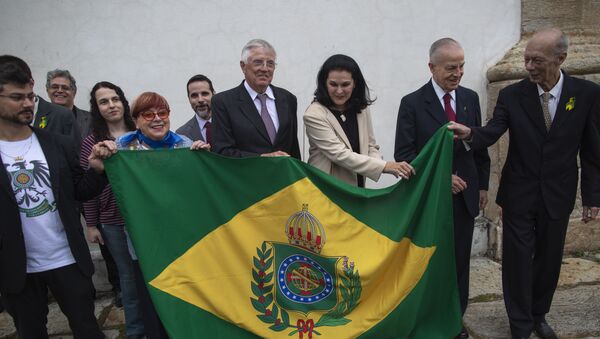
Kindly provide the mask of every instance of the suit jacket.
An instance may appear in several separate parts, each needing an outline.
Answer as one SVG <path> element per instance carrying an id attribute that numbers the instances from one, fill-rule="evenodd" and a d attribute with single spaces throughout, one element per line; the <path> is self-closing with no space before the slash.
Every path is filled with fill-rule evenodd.
<path id="1" fill-rule="evenodd" d="M 242 82 L 238 87 L 216 94 L 211 101 L 213 114 L 212 121 L 212 150 L 217 153 L 233 157 L 248 157 L 281 150 L 298 159 L 301 158 L 297 134 L 297 100 L 295 96 L 286 90 L 271 85 L 275 98 L 275 103 L 279 120 L 279 126 L 274 143 L 271 142 L 261 117 Z"/>
<path id="2" fill-rule="evenodd" d="M 357 173 L 376 181 L 380 178 L 386 163 L 383 159 L 375 140 L 372 125 L 370 112 L 368 108 L 357 115 L 360 154 L 353 152 L 350 142 L 342 127 L 334 115 L 329 109 L 317 102 L 313 102 L 307 109 L 303 117 L 310 146 L 308 163 L 337 178 L 356 186 L 357 182 Z"/>
<path id="3" fill-rule="evenodd" d="M 486 147 L 494 143 L 508 128 L 509 132 L 509 144 L 507 156 L 503 169 L 496 202 L 506 210 L 515 213 L 521 213 L 535 209 L 541 201 L 552 219 L 567 217 L 572 211 L 575 202 L 578 179 L 578 168 L 577 157 L 579 153 L 581 164 L 581 193 L 584 206 L 600 206 L 600 86 L 588 81 L 571 77 L 563 72 L 564 81 L 555 116 L 550 131 L 546 131 L 541 104 L 536 85 L 527 79 L 511 85 L 500 91 L 496 106 L 492 118 L 485 127 L 472 129 L 472 147 Z"/>
<path id="4" fill-rule="evenodd" d="M 74 140 L 78 149 L 82 139 L 73 114 L 70 110 L 62 106 L 51 103 L 38 96 L 38 110 L 36 114 L 33 126 L 39 128 L 58 134 L 69 136 Z"/>
<path id="5" fill-rule="evenodd" d="M 448 122 L 447 116 L 441 103 L 436 94 L 431 81 L 426 84 L 416 91 L 402 98 L 399 110 L 397 122 L 394 157 L 396 161 L 405 161 L 409 162 L 413 160 L 436 131 Z M 474 150 L 468 150 L 462 141 L 454 143 L 453 166 L 453 174 L 457 175 L 467 183 L 467 188 L 462 193 L 469 213 L 473 218 L 479 214 L 479 190 L 488 190 L 490 159 L 486 149 Z M 481 112 L 477 93 L 467 88 L 460 86 L 456 89 L 456 118 L 458 122 L 467 126 L 481 126 Z"/>
<path id="6" fill-rule="evenodd" d="M 107 183 L 106 176 L 96 174 L 93 170 L 83 171 L 79 165 L 78 153 L 70 139 L 63 136 L 52 134 L 37 128 L 33 128 L 46 158 L 50 173 L 50 181 L 60 218 L 64 226 L 69 246 L 79 268 L 84 275 L 89 277 L 93 274 L 94 268 L 87 243 L 84 236 L 76 200 L 83 201 L 91 198 L 100 193 Z M 26 252 L 19 209 L 15 197 L 6 167 L 0 165 L 0 214 L 2 218 L 0 225 L 0 293 L 17 293 L 24 287 L 26 276 Z"/>
<path id="7" fill-rule="evenodd" d="M 91 112 L 83 110 L 75 106 L 73 108 L 73 112 L 75 116 L 76 124 L 79 131 L 79 144 L 81 144 L 81 141 L 86 137 L 91 134 L 92 125 Z"/>
<path id="8" fill-rule="evenodd" d="M 184 135 L 194 141 L 199 140 L 205 141 L 204 137 L 203 137 L 199 126 L 198 121 L 195 116 L 179 128 L 176 131 L 177 134 Z"/>

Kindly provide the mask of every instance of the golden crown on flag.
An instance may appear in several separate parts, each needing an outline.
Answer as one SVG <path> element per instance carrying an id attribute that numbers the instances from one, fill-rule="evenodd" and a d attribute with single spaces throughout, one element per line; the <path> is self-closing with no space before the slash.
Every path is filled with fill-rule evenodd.
<path id="1" fill-rule="evenodd" d="M 319 254 L 326 241 L 326 238 L 323 226 L 315 216 L 308 212 L 308 204 L 303 204 L 302 210 L 292 215 L 287 221 L 285 227 L 285 231 L 288 237 L 290 244 L 300 246 Z"/>

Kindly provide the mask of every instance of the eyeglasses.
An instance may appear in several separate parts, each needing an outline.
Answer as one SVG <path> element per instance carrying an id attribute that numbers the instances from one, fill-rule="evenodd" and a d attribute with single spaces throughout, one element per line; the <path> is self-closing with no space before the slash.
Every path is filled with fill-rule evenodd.
<path id="1" fill-rule="evenodd" d="M 266 65 L 266 67 L 270 69 L 274 69 L 276 66 L 277 65 L 275 61 L 271 60 L 255 60 L 251 61 L 252 66 L 258 68 L 264 66 L 262 65 Z"/>
<path id="2" fill-rule="evenodd" d="M 59 90 L 59 89 L 64 91 L 68 91 L 72 89 L 72 87 L 68 85 L 51 84 L 49 88 L 53 90 Z"/>
<path id="3" fill-rule="evenodd" d="M 34 102 L 36 98 L 36 94 L 35 93 L 23 94 L 13 93 L 15 94 L 4 95 L 0 95 L 0 97 L 5 97 L 17 103 L 20 103 L 25 101 L 26 99 L 31 101 Z"/>
<path id="4" fill-rule="evenodd" d="M 140 113 L 140 115 L 143 119 L 147 121 L 151 121 L 155 119 L 155 116 L 158 116 L 159 119 L 164 120 L 168 118 L 170 114 L 171 113 L 167 110 L 162 110 L 158 111 L 145 111 Z"/>

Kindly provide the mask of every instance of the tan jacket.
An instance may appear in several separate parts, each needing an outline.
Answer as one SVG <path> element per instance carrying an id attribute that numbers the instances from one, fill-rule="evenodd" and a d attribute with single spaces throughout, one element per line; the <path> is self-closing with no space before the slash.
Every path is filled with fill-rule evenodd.
<path id="1" fill-rule="evenodd" d="M 375 140 L 373 130 L 370 113 L 368 108 L 357 114 L 358 129 L 359 135 L 360 154 L 353 152 L 349 141 L 341 126 L 331 111 L 315 101 L 307 108 L 303 118 L 310 146 L 308 163 L 335 177 L 357 186 L 356 174 L 360 174 L 373 180 L 377 181 L 382 173 L 386 163 L 382 158 Z"/>

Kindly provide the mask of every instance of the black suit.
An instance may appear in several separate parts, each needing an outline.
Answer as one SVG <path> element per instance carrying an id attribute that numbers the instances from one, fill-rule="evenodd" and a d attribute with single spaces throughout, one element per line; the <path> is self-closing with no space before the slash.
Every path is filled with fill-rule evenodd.
<path id="1" fill-rule="evenodd" d="M 72 111 L 75 117 L 76 125 L 78 129 L 79 133 L 79 145 L 83 139 L 92 133 L 92 123 L 91 112 L 83 110 L 75 106 L 74 106 Z"/>
<path id="2" fill-rule="evenodd" d="M 275 99 L 275 103 L 279 120 L 279 126 L 274 143 L 270 141 L 266 128 L 256 107 L 242 82 L 241 86 L 216 94 L 212 99 L 213 122 L 212 135 L 212 150 L 217 153 L 233 157 L 248 157 L 281 150 L 298 159 L 301 157 L 297 135 L 297 100 L 295 96 L 286 90 L 271 85 Z"/>
<path id="3" fill-rule="evenodd" d="M 462 192 L 453 196 L 455 245 L 456 266 L 461 307 L 463 314 L 466 309 L 468 298 L 470 256 L 474 224 L 474 219 L 479 213 L 479 190 L 488 190 L 490 160 L 486 149 L 477 151 L 467 150 L 462 142 L 455 142 L 453 161 L 453 172 L 467 183 L 467 188 Z M 448 123 L 448 118 L 434 90 L 431 81 L 418 90 L 404 97 L 401 102 L 397 122 L 394 157 L 396 161 L 412 161 L 428 141 L 439 128 Z M 456 90 L 456 116 L 457 122 L 469 126 L 481 126 L 480 107 L 477 93 L 469 89 L 459 86 Z"/>
<path id="4" fill-rule="evenodd" d="M 76 266 L 81 273 L 90 282 L 89 300 L 93 317 L 93 305 L 91 285 L 91 279 L 94 269 L 89 250 L 83 232 L 76 200 L 83 201 L 91 198 L 100 193 L 103 188 L 107 183 L 106 177 L 97 174 L 93 171 L 84 172 L 79 165 L 78 154 L 70 138 L 49 133 L 43 130 L 35 128 L 33 130 L 39 141 L 49 167 L 51 187 L 56 201 L 56 206 L 65 231 L 67 240 L 72 254 L 76 262 Z M 41 310 L 22 310 L 28 307 L 35 307 L 21 302 L 11 307 L 11 300 L 17 300 L 30 286 L 31 282 L 26 271 L 26 252 L 19 209 L 5 165 L 0 168 L 0 214 L 2 218 L 0 229 L 0 291 L 7 301 L 7 308 L 16 321 L 20 312 L 37 313 Z M 65 289 L 71 290 L 74 298 L 78 297 L 76 292 L 78 286 L 61 286 Z M 83 307 L 87 306 L 85 300 L 81 300 Z"/>
<path id="5" fill-rule="evenodd" d="M 559 276 L 566 231 L 570 214 L 574 207 L 578 177 L 577 154 L 581 161 L 581 192 L 584 206 L 600 206 L 600 87 L 588 81 L 573 78 L 563 73 L 564 83 L 554 119 L 549 132 L 546 131 L 540 99 L 536 85 L 527 79 L 511 85 L 500 91 L 493 117 L 485 127 L 472 129 L 472 147 L 486 147 L 494 143 L 508 128 L 510 141 L 496 201 L 503 209 L 503 282 L 504 296 L 513 334 L 521 336 L 528 336 L 535 322 L 542 321 L 549 310 Z M 567 110 L 568 103 L 572 98 L 574 105 Z"/>
<path id="6" fill-rule="evenodd" d="M 82 139 L 82 138 L 73 113 L 68 108 L 48 102 L 42 98 L 38 96 L 38 107 L 33 124 L 33 126 L 49 131 L 56 134 L 71 136 L 79 149 Z"/>

